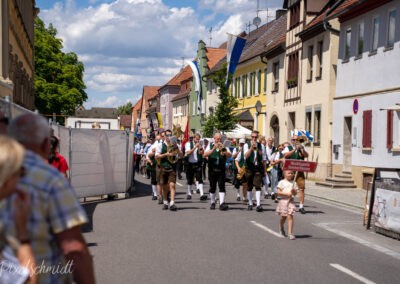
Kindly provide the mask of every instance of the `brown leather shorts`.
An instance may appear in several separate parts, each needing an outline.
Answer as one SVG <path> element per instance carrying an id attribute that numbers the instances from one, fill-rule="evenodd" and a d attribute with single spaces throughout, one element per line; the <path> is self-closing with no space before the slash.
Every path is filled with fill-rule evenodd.
<path id="1" fill-rule="evenodd" d="M 160 185 L 168 184 L 172 183 L 176 183 L 176 170 L 173 168 L 169 168 L 169 169 L 162 167 L 160 169 Z"/>
<path id="2" fill-rule="evenodd" d="M 305 177 L 304 172 L 297 172 L 296 181 L 296 183 L 299 189 L 305 189 Z"/>

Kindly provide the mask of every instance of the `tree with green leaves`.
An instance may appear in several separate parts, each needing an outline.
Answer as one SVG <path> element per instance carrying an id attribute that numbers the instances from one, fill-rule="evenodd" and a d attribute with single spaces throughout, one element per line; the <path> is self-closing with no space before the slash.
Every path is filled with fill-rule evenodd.
<path id="1" fill-rule="evenodd" d="M 132 109 L 133 107 L 131 102 L 129 102 L 124 105 L 118 107 L 118 114 L 121 115 L 131 115 L 132 113 Z"/>
<path id="2" fill-rule="evenodd" d="M 233 113 L 233 111 L 238 105 L 238 100 L 234 97 L 230 95 L 225 83 L 226 77 L 226 64 L 224 67 L 211 75 L 210 77 L 213 81 L 219 88 L 219 102 L 217 105 L 215 113 L 209 115 L 203 127 L 203 132 L 205 137 L 212 137 L 215 131 L 227 132 L 233 130 L 236 126 L 238 119 Z"/>
<path id="3" fill-rule="evenodd" d="M 35 104 L 40 113 L 47 115 L 51 115 L 55 113 L 59 122 L 63 123 L 63 115 L 73 115 L 77 106 L 81 105 L 86 101 L 88 97 L 85 91 L 86 87 L 83 81 L 84 67 L 83 63 L 78 60 L 78 56 L 72 52 L 66 53 L 62 52 L 63 45 L 62 40 L 56 37 L 57 31 L 51 24 L 46 28 L 44 22 L 36 16 L 34 29 L 35 41 L 35 55 L 34 59 L 35 65 Z"/>

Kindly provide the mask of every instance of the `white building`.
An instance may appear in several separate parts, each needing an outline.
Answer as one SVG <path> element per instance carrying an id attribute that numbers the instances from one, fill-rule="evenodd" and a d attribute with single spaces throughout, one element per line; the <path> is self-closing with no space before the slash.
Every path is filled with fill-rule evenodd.
<path id="1" fill-rule="evenodd" d="M 66 127 L 88 129 L 97 128 L 111 130 L 120 130 L 120 124 L 118 114 L 118 110 L 115 108 L 94 108 L 87 110 L 81 107 L 75 111 L 75 116 L 66 118 L 65 125 Z"/>
<path id="2" fill-rule="evenodd" d="M 366 188 L 367 182 L 371 179 L 374 168 L 400 168 L 400 19 L 400 0 L 394 1 L 358 1 L 347 8 L 339 17 L 341 23 L 339 55 L 337 70 L 337 81 L 336 94 L 333 105 L 333 144 L 334 154 L 333 163 L 334 172 L 350 171 L 358 187 Z"/>

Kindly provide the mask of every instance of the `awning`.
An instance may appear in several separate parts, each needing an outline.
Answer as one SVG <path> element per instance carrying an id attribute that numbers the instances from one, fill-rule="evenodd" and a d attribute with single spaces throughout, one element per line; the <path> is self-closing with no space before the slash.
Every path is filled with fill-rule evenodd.
<path id="1" fill-rule="evenodd" d="M 247 110 L 243 112 L 236 115 L 236 116 L 239 120 L 240 121 L 254 121 L 254 119 L 250 111 L 248 110 Z"/>
<path id="2" fill-rule="evenodd" d="M 244 138 L 250 135 L 252 131 L 244 127 L 239 124 L 237 124 L 235 129 L 229 132 L 227 132 L 223 133 L 227 136 L 227 138 L 233 139 L 237 139 Z"/>

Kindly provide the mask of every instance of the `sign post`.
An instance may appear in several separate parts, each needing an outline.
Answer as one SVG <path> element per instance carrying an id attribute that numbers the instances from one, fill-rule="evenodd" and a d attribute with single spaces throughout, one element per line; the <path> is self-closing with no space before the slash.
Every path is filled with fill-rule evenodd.
<path id="1" fill-rule="evenodd" d="M 317 165 L 317 163 L 315 162 L 300 160 L 289 159 L 285 159 L 283 170 L 299 171 L 304 172 L 315 172 Z"/>

